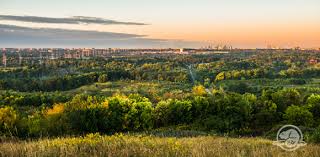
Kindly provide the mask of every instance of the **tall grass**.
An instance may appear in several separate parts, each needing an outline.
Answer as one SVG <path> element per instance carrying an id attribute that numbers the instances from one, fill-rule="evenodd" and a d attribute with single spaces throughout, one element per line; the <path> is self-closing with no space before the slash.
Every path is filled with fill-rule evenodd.
<path id="1" fill-rule="evenodd" d="M 272 141 L 259 138 L 228 138 L 212 136 L 186 137 L 180 138 L 131 135 L 125 135 L 121 134 L 110 136 L 101 136 L 97 134 L 90 134 L 84 137 L 74 137 L 50 139 L 44 139 L 33 141 L 23 141 L 7 142 L 0 144 L 0 155 L 3 156 L 75 156 L 82 156 L 84 157 L 93 156 L 171 156 L 183 157 L 184 156 L 194 156 L 198 157 L 202 156 L 215 157 L 232 156 L 239 157 L 241 156 L 248 157 L 252 156 L 259 157 L 282 156 L 291 157 L 299 156 L 320 157 L 320 145 L 316 145 L 310 144 L 293 152 L 287 152 L 282 150 L 276 146 L 272 145 Z"/>

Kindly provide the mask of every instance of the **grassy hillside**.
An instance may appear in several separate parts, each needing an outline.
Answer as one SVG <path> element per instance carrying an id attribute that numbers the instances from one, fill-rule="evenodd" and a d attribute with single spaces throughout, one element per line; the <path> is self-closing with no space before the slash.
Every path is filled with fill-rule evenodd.
<path id="1" fill-rule="evenodd" d="M 167 137 L 161 137 L 138 135 L 125 135 L 121 134 L 110 136 L 101 136 L 97 134 L 89 134 L 84 137 L 74 137 L 51 139 L 44 139 L 33 141 L 25 141 L 5 142 L 0 145 L 0 156 L 175 156 L 179 157 L 184 156 L 208 156 L 212 157 L 233 156 L 255 156 L 259 157 L 280 156 L 300 157 L 301 156 L 316 157 L 320 156 L 320 145 L 316 145 L 310 144 L 293 152 L 287 152 L 282 150 L 276 146 L 272 145 L 272 141 L 260 138 L 230 138 L 211 136 L 185 137 L 181 138 Z"/>

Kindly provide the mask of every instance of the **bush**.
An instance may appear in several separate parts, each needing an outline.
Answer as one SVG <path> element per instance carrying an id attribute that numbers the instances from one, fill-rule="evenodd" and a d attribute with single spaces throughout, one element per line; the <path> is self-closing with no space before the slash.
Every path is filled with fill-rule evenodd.
<path id="1" fill-rule="evenodd" d="M 307 83 L 305 79 L 290 79 L 290 83 L 294 84 L 295 85 L 303 85 Z"/>
<path id="2" fill-rule="evenodd" d="M 258 132 L 266 131 L 271 129 L 272 127 L 279 119 L 277 115 L 277 105 L 270 100 L 261 100 L 257 102 L 254 109 L 253 120 L 251 124 L 252 128 L 253 128 Z"/>
<path id="3" fill-rule="evenodd" d="M 49 134 L 46 129 L 47 129 L 46 122 L 42 115 L 38 114 L 40 113 L 36 113 L 33 115 L 28 117 L 25 121 L 27 124 L 27 131 L 28 137 L 38 137 L 47 136 Z"/>
<path id="4" fill-rule="evenodd" d="M 46 127 L 46 131 L 49 136 L 54 136 L 70 134 L 72 133 L 71 130 L 70 126 L 68 122 L 67 115 L 66 117 L 65 113 L 58 113 L 60 114 L 46 115 L 48 116 L 44 117 L 45 119 Z"/>
<path id="5" fill-rule="evenodd" d="M 195 118 L 202 118 L 207 116 L 209 111 L 209 107 L 210 105 L 209 101 L 206 97 L 196 96 L 195 98 L 194 96 L 192 109 L 194 117 Z"/>
<path id="6" fill-rule="evenodd" d="M 193 119 L 192 110 L 192 102 L 188 100 L 171 100 L 169 104 L 169 122 L 172 124 L 189 124 L 191 123 Z"/>
<path id="7" fill-rule="evenodd" d="M 204 86 L 200 85 L 196 86 L 195 85 L 192 89 L 192 93 L 196 96 L 201 96 L 206 95 L 207 92 L 206 91 Z"/>
<path id="8" fill-rule="evenodd" d="M 316 143 L 320 143 L 320 126 L 318 126 L 312 133 L 309 139 L 310 141 Z"/>
<path id="9" fill-rule="evenodd" d="M 130 95 L 128 99 L 128 97 L 120 96 L 110 97 L 112 98 L 107 99 L 106 103 L 108 104 L 108 117 L 107 115 L 108 124 L 107 122 L 109 129 L 113 132 L 117 131 L 136 130 L 140 130 L 152 128 L 153 124 L 152 117 L 152 110 L 153 110 L 151 102 L 147 98 L 139 96 L 140 95 Z"/>
<path id="10" fill-rule="evenodd" d="M 209 116 L 203 120 L 202 128 L 207 131 L 215 131 L 224 132 L 228 126 L 226 125 L 228 125 L 221 117 L 214 115 L 216 116 L 212 115 L 211 115 Z"/>
<path id="11" fill-rule="evenodd" d="M 104 83 L 108 81 L 108 77 L 107 74 L 103 74 L 99 76 L 98 79 L 99 84 L 100 83 Z"/>
<path id="12" fill-rule="evenodd" d="M 169 107 L 170 103 L 171 100 L 167 100 L 169 101 L 160 101 L 155 107 L 154 112 L 153 110 L 153 115 L 155 122 L 155 126 L 157 127 L 168 126 L 170 121 L 169 116 L 169 109 L 170 111 Z"/>
<path id="13" fill-rule="evenodd" d="M 227 85 L 227 90 L 230 91 L 242 94 L 250 92 L 251 92 L 254 90 L 249 86 L 250 85 L 244 82 L 237 83 L 239 82 L 236 83 L 231 83 Z"/>
<path id="14" fill-rule="evenodd" d="M 283 113 L 287 108 L 288 107 L 292 105 L 300 105 L 301 101 L 301 96 L 299 92 L 295 89 L 285 89 L 278 91 L 272 94 L 271 93 L 272 99 L 272 101 L 276 103 L 278 107 L 277 106 L 277 111 L 281 113 Z"/>
<path id="15" fill-rule="evenodd" d="M 152 114 L 153 110 L 152 104 L 149 100 L 148 98 L 140 96 L 141 95 L 135 94 L 131 94 L 130 96 L 129 94 L 130 103 L 132 103 L 132 107 L 129 112 L 128 115 L 131 122 L 129 126 L 130 129 L 135 130 L 147 130 L 152 128 L 153 126 L 153 118 Z"/>
<path id="16" fill-rule="evenodd" d="M 1 108 L 0 109 L 0 134 L 8 134 L 12 135 L 12 132 L 15 127 L 15 126 L 17 122 L 18 117 L 16 111 L 11 107 L 7 107 L 9 106 Z"/>
<path id="17" fill-rule="evenodd" d="M 77 95 L 69 102 L 65 104 L 65 107 L 63 115 L 59 116 L 60 115 L 54 115 L 57 117 L 50 117 L 54 119 L 59 117 L 62 119 L 66 119 L 67 122 L 71 132 L 77 134 L 91 133 L 98 132 L 105 132 L 108 130 L 107 125 L 107 112 L 108 106 L 102 103 L 100 103 L 96 97 L 80 95 Z M 60 126 L 62 130 L 65 127 L 61 126 Z"/>
<path id="18" fill-rule="evenodd" d="M 78 134 L 92 133 L 99 132 L 107 132 L 108 130 L 108 125 L 107 112 L 107 108 L 98 105 L 96 106 L 89 106 L 85 108 L 81 108 L 73 110 L 70 111 L 65 113 L 68 121 L 68 123 L 70 126 L 71 132 Z"/>
<path id="19" fill-rule="evenodd" d="M 252 105 L 250 101 L 242 96 L 243 95 L 233 94 L 235 95 L 229 94 L 225 99 L 223 103 L 219 104 L 219 106 L 220 110 L 218 110 L 218 114 L 220 118 L 224 120 L 225 126 L 225 128 L 221 128 L 221 131 L 225 130 L 229 131 L 233 130 L 237 130 L 241 128 L 247 127 L 249 124 L 249 120 L 251 119 Z"/>
<path id="20" fill-rule="evenodd" d="M 289 106 L 285 112 L 284 117 L 290 124 L 297 125 L 308 126 L 312 126 L 313 124 L 313 117 L 312 113 L 307 110 L 306 108 L 297 106 L 293 105 L 295 106 Z"/>
<path id="21" fill-rule="evenodd" d="M 203 122 L 202 124 L 205 130 L 215 130 L 219 132 L 230 132 L 234 130 L 237 130 L 248 127 L 252 114 L 251 116 L 252 108 L 253 104 L 256 98 L 254 96 L 253 98 L 251 94 L 244 95 L 236 94 L 226 94 L 222 95 L 214 96 L 213 101 L 214 101 L 209 107 L 209 113 L 207 117 L 203 117 Z"/>
<path id="22" fill-rule="evenodd" d="M 308 107 L 309 111 L 313 114 L 314 118 L 318 124 L 320 121 L 320 95 L 318 95 L 312 94 L 312 95 L 308 97 L 307 102 Z"/>

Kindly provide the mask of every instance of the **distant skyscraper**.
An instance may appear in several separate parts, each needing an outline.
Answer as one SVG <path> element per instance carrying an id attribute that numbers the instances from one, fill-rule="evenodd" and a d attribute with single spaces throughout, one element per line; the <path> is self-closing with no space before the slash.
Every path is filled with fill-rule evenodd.
<path id="1" fill-rule="evenodd" d="M 22 63 L 22 59 L 21 52 L 18 52 L 19 58 L 19 65 L 23 64 Z"/>
<path id="2" fill-rule="evenodd" d="M 42 63 L 42 52 L 40 52 L 40 60 L 39 61 L 41 65 Z"/>
<path id="3" fill-rule="evenodd" d="M 7 53 L 3 52 L 3 59 L 2 57 L 3 60 L 2 61 L 5 68 L 7 65 L 7 59 L 6 54 Z"/>
<path id="4" fill-rule="evenodd" d="M 55 52 L 52 52 L 51 55 L 51 59 L 55 59 Z"/>

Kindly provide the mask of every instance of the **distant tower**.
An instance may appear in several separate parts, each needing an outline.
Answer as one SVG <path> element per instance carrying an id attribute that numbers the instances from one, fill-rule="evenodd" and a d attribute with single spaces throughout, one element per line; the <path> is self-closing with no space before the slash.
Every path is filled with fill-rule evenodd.
<path id="1" fill-rule="evenodd" d="M 84 50 L 81 50 L 81 58 L 84 58 L 85 54 Z"/>
<path id="2" fill-rule="evenodd" d="M 18 53 L 19 57 L 19 65 L 23 64 L 22 63 L 22 57 L 20 52 Z"/>
<path id="3" fill-rule="evenodd" d="M 39 61 L 41 65 L 42 63 L 42 52 L 40 52 L 40 60 Z"/>
<path id="4" fill-rule="evenodd" d="M 3 60 L 2 61 L 5 68 L 7 65 L 7 59 L 6 54 L 7 53 L 3 52 L 3 59 L 2 57 Z"/>
<path id="5" fill-rule="evenodd" d="M 55 59 L 54 54 L 54 52 L 51 53 L 51 58 L 52 60 Z"/>

